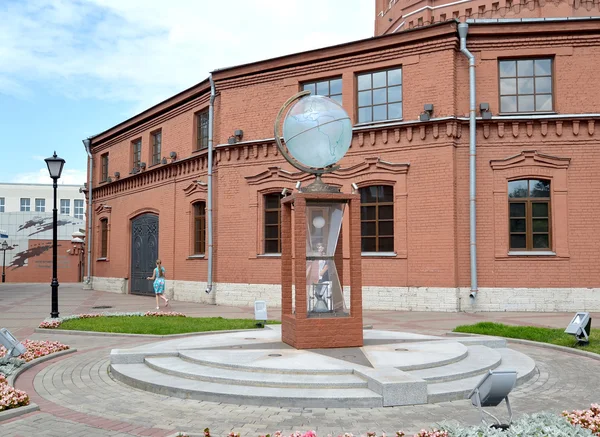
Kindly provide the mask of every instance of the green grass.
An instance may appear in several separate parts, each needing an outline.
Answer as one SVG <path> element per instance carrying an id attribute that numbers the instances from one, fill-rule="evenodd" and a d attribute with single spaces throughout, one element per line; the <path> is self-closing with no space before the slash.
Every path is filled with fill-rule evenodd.
<path id="1" fill-rule="evenodd" d="M 595 353 L 600 354 L 600 329 L 592 329 L 590 335 L 590 343 L 586 346 L 575 346 L 576 340 L 574 336 L 564 333 L 565 328 L 558 329 L 526 326 L 511 326 L 497 323 L 487 322 L 482 322 L 472 325 L 462 325 L 455 328 L 454 332 L 470 333 L 528 340 L 562 346 L 571 347 Z"/>
<path id="2" fill-rule="evenodd" d="M 66 320 L 57 329 L 102 332 L 162 335 L 186 333 L 242 329 L 257 329 L 256 321 L 252 319 L 226 319 L 221 317 L 203 318 L 184 317 L 120 316 Z M 268 324 L 279 324 L 279 321 L 267 321 Z"/>

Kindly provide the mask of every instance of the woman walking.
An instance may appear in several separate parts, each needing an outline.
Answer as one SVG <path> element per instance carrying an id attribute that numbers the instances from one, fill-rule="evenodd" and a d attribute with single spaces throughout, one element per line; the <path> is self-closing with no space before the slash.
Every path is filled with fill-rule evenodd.
<path id="1" fill-rule="evenodd" d="M 156 259 L 156 267 L 153 272 L 153 277 L 147 277 L 148 280 L 154 280 L 153 286 L 156 298 L 156 309 L 159 310 L 159 295 L 165 302 L 165 307 L 169 306 L 169 300 L 164 297 L 165 281 L 165 269 L 161 265 L 161 261 Z"/>

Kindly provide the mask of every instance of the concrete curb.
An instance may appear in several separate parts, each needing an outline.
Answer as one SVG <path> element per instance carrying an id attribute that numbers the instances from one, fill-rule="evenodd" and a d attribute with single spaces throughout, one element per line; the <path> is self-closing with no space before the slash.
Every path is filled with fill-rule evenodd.
<path id="1" fill-rule="evenodd" d="M 34 403 L 30 403 L 29 405 L 15 408 L 7 410 L 0 412 L 0 422 L 11 419 L 40 410 L 40 407 Z"/>
<path id="2" fill-rule="evenodd" d="M 528 345 L 534 346 L 542 348 L 555 350 L 585 357 L 600 361 L 600 355 L 595 353 L 584 351 L 577 349 L 562 346 L 546 343 L 538 342 L 522 339 L 518 339 L 505 337 L 495 336 L 488 336 L 489 337 L 493 337 L 504 338 L 508 343 L 512 343 Z M 456 337 L 460 337 L 462 336 L 466 337 L 477 336 L 487 336 L 482 334 L 463 333 L 453 332 L 447 332 L 446 336 Z"/>
<path id="3" fill-rule="evenodd" d="M 56 352 L 36 359 L 26 363 L 20 367 L 12 374 L 7 377 L 8 384 L 14 387 L 17 379 L 20 374 L 36 365 L 49 360 L 62 356 L 76 352 L 78 350 L 74 348 Z M 38 405 L 34 403 L 30 403 L 29 405 L 11 409 L 0 412 L 0 422 L 27 414 L 35 411 L 39 411 L 40 409 Z"/>
<path id="4" fill-rule="evenodd" d="M 258 328 L 231 330 L 227 330 L 207 331 L 165 335 L 139 334 L 121 333 L 86 331 L 52 329 L 42 328 L 35 328 L 33 332 L 38 333 L 46 334 L 69 335 L 95 336 L 106 337 L 122 337 L 145 338 L 181 338 L 200 335 L 211 335 L 223 333 L 246 332 L 257 330 Z M 266 327 L 261 329 L 268 329 Z"/>
<path id="5" fill-rule="evenodd" d="M 18 368 L 15 372 L 7 377 L 8 383 L 13 387 L 19 375 L 25 371 L 33 367 L 38 364 L 61 356 L 73 353 L 77 351 L 77 349 L 71 348 L 66 350 L 60 351 L 38 358 L 26 363 Z"/>

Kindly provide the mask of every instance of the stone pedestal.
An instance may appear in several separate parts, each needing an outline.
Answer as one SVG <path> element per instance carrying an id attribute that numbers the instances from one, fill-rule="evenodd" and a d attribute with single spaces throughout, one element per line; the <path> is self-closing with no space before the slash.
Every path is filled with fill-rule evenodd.
<path id="1" fill-rule="evenodd" d="M 363 346 L 361 244 L 360 195 L 354 194 L 311 192 L 299 192 L 282 199 L 282 250 L 281 263 L 282 285 L 282 341 L 298 349 L 357 347 Z M 343 261 L 342 234 L 339 227 L 329 230 L 330 221 L 341 220 L 339 204 L 345 205 L 345 212 L 348 216 L 350 250 L 349 275 L 350 291 L 350 309 L 345 308 L 342 289 L 344 276 Z M 312 266 L 318 267 L 328 264 L 327 280 L 314 272 L 310 273 Z M 325 242 L 327 253 L 317 253 L 314 248 L 321 240 Z M 307 214 L 320 209 L 325 212 L 322 217 L 312 218 Z M 315 227 L 319 229 L 325 226 L 324 230 L 314 234 Z M 294 226 L 292 229 L 292 214 L 294 218 Z M 327 211 L 335 211 L 327 216 Z"/>

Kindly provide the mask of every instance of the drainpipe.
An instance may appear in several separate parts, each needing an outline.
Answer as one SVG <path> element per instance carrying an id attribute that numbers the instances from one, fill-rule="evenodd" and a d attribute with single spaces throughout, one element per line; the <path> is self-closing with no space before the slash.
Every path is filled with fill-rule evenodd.
<path id="1" fill-rule="evenodd" d="M 91 140 L 89 139 L 82 140 L 88 156 L 88 212 L 87 216 L 88 228 L 86 241 L 87 251 L 87 276 L 85 282 L 86 286 L 91 287 L 91 255 L 93 238 L 92 237 L 92 185 L 93 165 L 93 161 L 91 151 Z"/>
<path id="2" fill-rule="evenodd" d="M 207 189 L 208 193 L 207 204 L 208 249 L 208 261 L 207 284 L 206 292 L 207 294 L 211 293 L 213 286 L 213 182 L 213 135 L 214 113 L 214 103 L 216 92 L 212 74 L 210 74 L 209 78 L 211 90 L 209 110 L 208 131 L 208 154 Z"/>
<path id="3" fill-rule="evenodd" d="M 477 275 L 476 233 L 476 94 L 475 71 L 475 57 L 467 48 L 466 43 L 466 39 L 468 31 L 468 23 L 458 23 L 458 31 L 460 39 L 460 51 L 469 59 L 469 89 L 470 97 L 469 120 L 469 170 L 470 192 L 470 260 L 471 282 L 470 298 L 474 300 L 478 294 Z"/>

